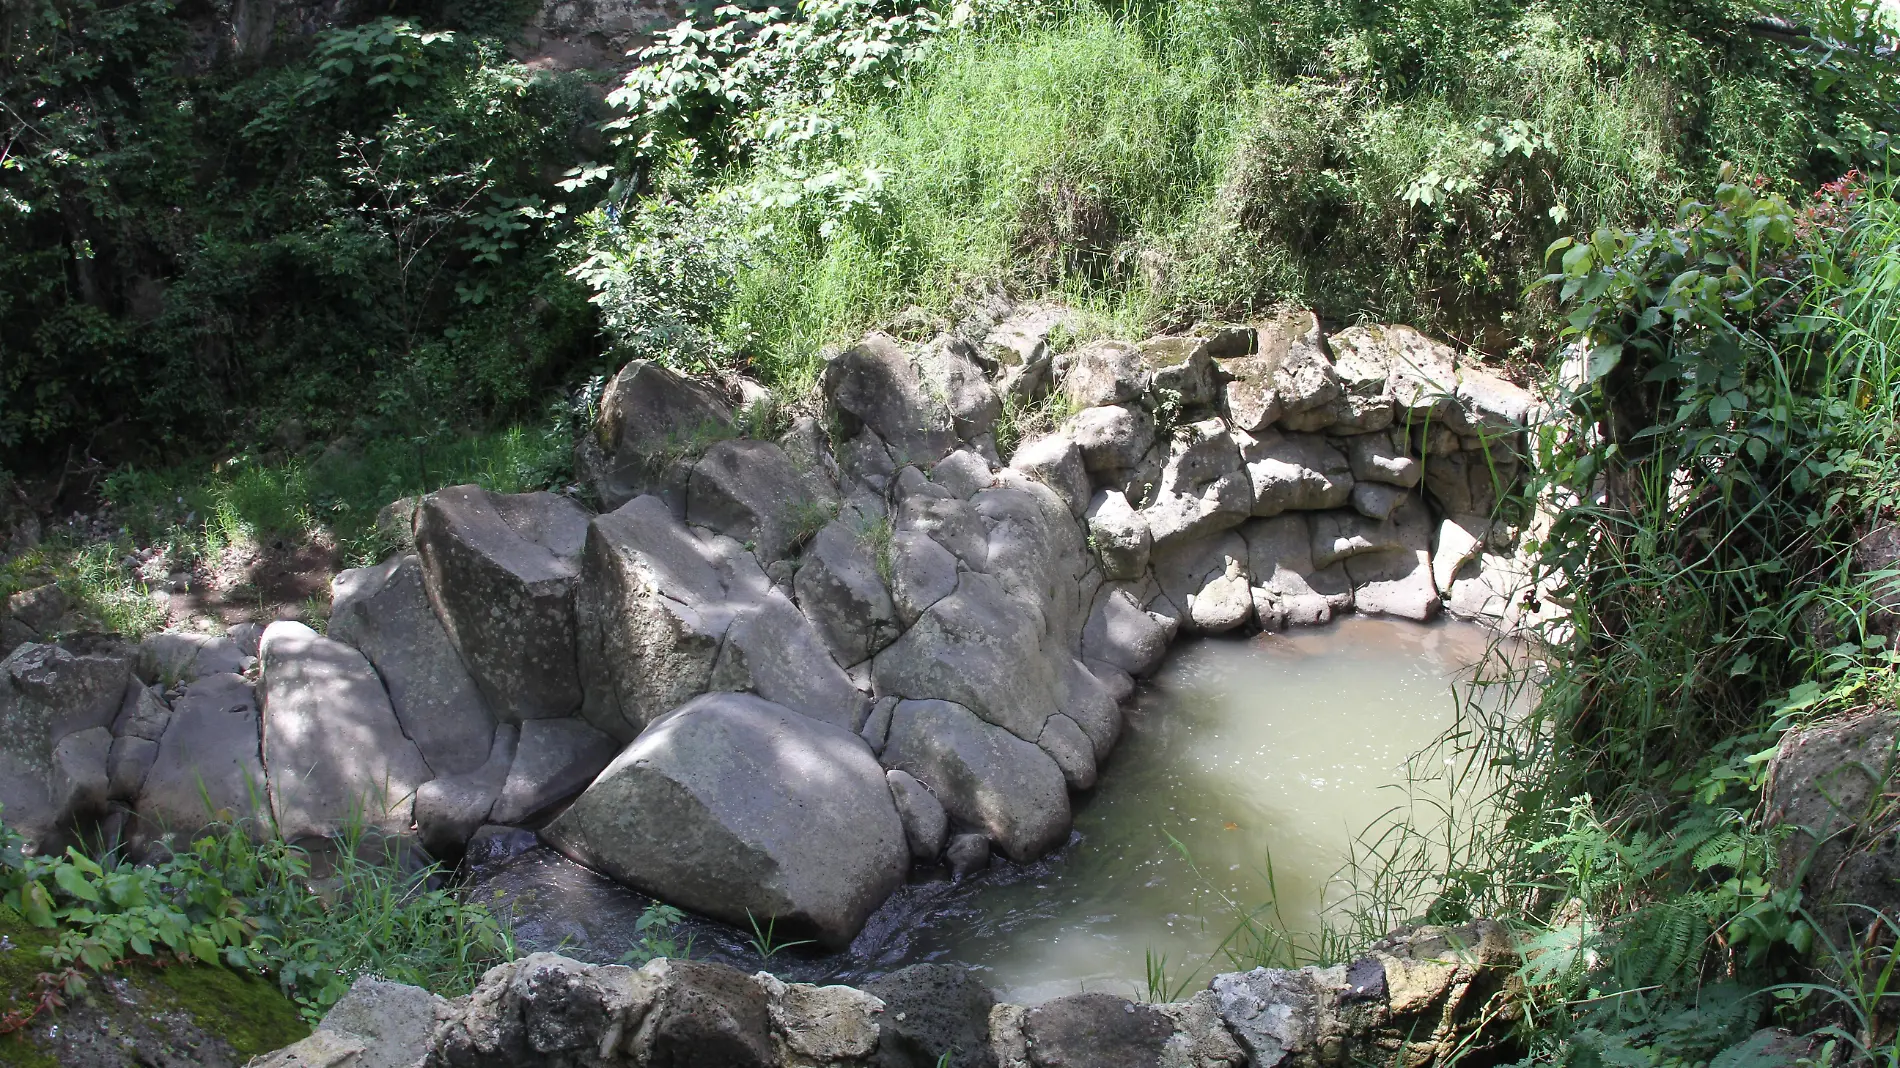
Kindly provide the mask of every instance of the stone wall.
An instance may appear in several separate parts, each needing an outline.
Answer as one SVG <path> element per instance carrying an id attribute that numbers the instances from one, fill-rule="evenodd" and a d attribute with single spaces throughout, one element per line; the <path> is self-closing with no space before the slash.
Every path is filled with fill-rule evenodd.
<path id="1" fill-rule="evenodd" d="M 1068 840 L 1073 793 L 1089 789 L 1120 734 L 1123 701 L 1178 635 L 1322 623 L 1347 610 L 1426 620 L 1443 611 L 1509 628 L 1524 624 L 1525 570 L 1508 516 L 1536 403 L 1531 396 L 1406 327 L 1356 326 L 1326 337 L 1310 313 L 1135 342 L 1100 340 L 1058 353 L 1049 342 L 1067 313 L 1038 307 L 988 319 L 910 346 L 876 333 L 827 361 L 816 405 L 766 437 L 741 434 L 770 422 L 655 364 L 634 362 L 612 381 L 577 459 L 606 511 L 595 515 L 568 496 L 445 488 L 407 510 L 413 552 L 337 576 L 327 635 L 288 621 L 219 638 L 163 633 L 134 648 L 22 644 L 0 667 L 6 816 L 45 849 L 92 821 L 138 844 L 220 818 L 267 815 L 291 839 L 330 838 L 356 821 L 452 861 L 484 825 L 529 826 L 567 856 L 642 892 L 741 927 L 770 918 L 784 932 L 842 948 L 917 865 L 980 871 L 994 854 L 1029 861 Z M 1033 410 L 1067 412 L 1003 458 L 997 448 Z"/>
<path id="2" fill-rule="evenodd" d="M 1226 973 L 1184 1003 L 1143 1004 L 1105 993 L 1082 993 L 1030 1007 L 1001 1003 L 968 971 L 941 964 L 913 965 L 860 988 L 784 983 L 766 972 L 751 975 L 714 963 L 660 959 L 640 968 L 587 965 L 553 954 L 537 954 L 491 969 L 470 996 L 450 1002 L 420 989 L 364 978 L 307 1040 L 252 1062 L 254 1068 L 606 1068 L 618 1066 L 703 1066 L 707 1068 L 1263 1068 L 1302 1068 L 1363 1063 L 1421 1066 L 1485 1049 L 1500 1030 L 1511 1003 L 1498 997 L 1517 958 L 1502 927 L 1483 921 L 1460 928 L 1423 927 L 1397 932 L 1348 965 Z"/>

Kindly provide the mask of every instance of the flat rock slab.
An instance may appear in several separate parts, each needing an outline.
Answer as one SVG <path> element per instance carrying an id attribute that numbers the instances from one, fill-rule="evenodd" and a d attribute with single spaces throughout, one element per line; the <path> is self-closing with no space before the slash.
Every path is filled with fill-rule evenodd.
<path id="1" fill-rule="evenodd" d="M 546 493 L 498 494 L 470 485 L 446 488 L 424 498 L 417 515 L 416 543 L 430 602 L 498 720 L 507 722 L 573 714 L 582 702 L 577 664 L 573 592 L 589 515 L 573 500 Z"/>
<path id="2" fill-rule="evenodd" d="M 135 810 L 148 833 L 178 832 L 187 839 L 212 822 L 251 819 L 264 823 L 269 815 L 265 775 L 260 749 L 260 715 L 253 686 L 241 676 L 227 673 L 206 676 L 190 684 L 175 701 L 150 769 L 145 776 Z M 254 834 L 268 829 L 257 825 Z"/>
<path id="3" fill-rule="evenodd" d="M 365 656 L 348 645 L 321 636 L 298 622 L 277 622 L 268 627 L 261 644 L 264 763 L 269 772 L 271 805 L 282 834 L 290 840 L 308 836 L 336 837 L 357 823 L 395 836 L 409 831 L 415 790 L 434 777 L 415 744 L 404 735 L 383 686 Z"/>
<path id="4" fill-rule="evenodd" d="M 831 948 L 846 946 L 877 906 L 902 882 L 909 863 L 906 837 L 882 769 L 861 737 L 749 694 L 705 694 L 655 722 L 598 777 L 592 786 L 542 833 L 564 853 L 640 890 L 738 926 L 776 921 L 779 932 L 805 932 Z"/>
<path id="5" fill-rule="evenodd" d="M 414 741 L 433 772 L 439 776 L 458 775 L 478 769 L 489 759 L 495 724 L 483 696 L 427 600 L 419 557 L 399 556 L 377 566 L 341 571 L 333 582 L 332 610 L 326 635 L 355 647 L 369 659 L 386 687 L 393 708 L 405 734 Z"/>

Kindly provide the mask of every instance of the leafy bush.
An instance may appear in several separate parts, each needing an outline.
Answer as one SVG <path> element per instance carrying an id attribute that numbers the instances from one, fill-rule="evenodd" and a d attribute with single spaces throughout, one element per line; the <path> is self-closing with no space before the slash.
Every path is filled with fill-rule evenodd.
<path id="1" fill-rule="evenodd" d="M 0 901 L 37 927 L 57 933 L 57 941 L 42 950 L 51 970 L 41 978 L 74 996 L 83 990 L 88 972 L 106 972 L 130 963 L 196 963 L 270 975 L 313 1023 L 343 996 L 357 976 L 371 974 L 455 996 L 468 991 L 486 969 L 514 954 L 507 931 L 486 908 L 433 885 L 440 873 L 434 866 L 407 871 L 397 856 L 380 845 L 353 837 L 341 841 L 330 873 L 314 879 L 309 856 L 278 838 L 254 839 L 243 827 L 226 827 L 149 866 L 135 866 L 113 856 L 97 861 L 75 850 L 54 857 L 24 856 L 18 835 L 0 821 Z"/>

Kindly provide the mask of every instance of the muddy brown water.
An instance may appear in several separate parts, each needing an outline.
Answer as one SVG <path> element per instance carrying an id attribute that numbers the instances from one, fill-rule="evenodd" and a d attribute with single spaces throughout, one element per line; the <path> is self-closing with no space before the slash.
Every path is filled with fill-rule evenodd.
<path id="1" fill-rule="evenodd" d="M 1182 641 L 1130 704 L 1125 734 L 1089 795 L 1077 799 L 1074 832 L 1066 846 L 1032 865 L 1002 865 L 959 884 L 920 878 L 892 896 L 846 953 L 818 957 L 793 946 L 765 962 L 748 942 L 754 935 L 695 918 L 684 925 L 694 954 L 803 981 L 858 982 L 918 961 L 951 961 L 977 968 L 1006 999 L 1029 1004 L 1082 989 L 1142 994 L 1149 956 L 1166 958 L 1171 979 L 1201 986 L 1212 973 L 1238 966 L 1220 950 L 1245 911 L 1272 920 L 1301 941 L 1317 937 L 1322 909 L 1350 891 L 1346 866 L 1358 836 L 1407 801 L 1407 780 L 1439 770 L 1416 760 L 1454 721 L 1471 669 L 1492 645 L 1489 631 L 1460 623 L 1419 624 L 1349 617 L 1327 627 L 1245 637 Z M 612 962 L 633 942 L 633 923 L 649 901 L 539 846 L 472 873 L 476 897 L 509 909 L 522 950 L 556 949 L 584 959 Z"/>

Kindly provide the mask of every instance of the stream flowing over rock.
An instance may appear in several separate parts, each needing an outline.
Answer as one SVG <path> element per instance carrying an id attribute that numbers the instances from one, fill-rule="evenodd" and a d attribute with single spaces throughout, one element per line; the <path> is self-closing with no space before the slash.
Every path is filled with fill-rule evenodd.
<path id="1" fill-rule="evenodd" d="M 1033 860 L 1070 839 L 1073 794 L 1090 790 L 1122 732 L 1122 702 L 1178 635 L 1318 624 L 1350 610 L 1424 620 L 1447 610 L 1510 631 L 1536 622 L 1521 536 L 1539 520 L 1516 491 L 1537 399 L 1408 327 L 1355 326 L 1330 337 L 1310 312 L 1052 354 L 1047 333 L 1066 319 L 1044 308 L 982 319 L 914 345 L 875 332 L 827 359 L 814 397 L 769 441 L 712 387 L 638 360 L 615 376 L 576 458 L 604 514 L 564 495 L 450 486 L 414 502 L 412 553 L 337 575 L 329 633 L 274 623 L 254 650 L 230 637 L 163 633 L 134 649 L 107 642 L 23 643 L 0 666 L 0 801 L 39 850 L 109 822 L 141 843 L 223 819 L 271 815 L 289 837 L 336 836 L 355 822 L 453 861 L 483 827 L 523 827 L 595 870 L 660 899 L 736 924 L 773 923 L 840 947 L 909 875 Z M 1002 455 L 1004 399 L 1032 405 L 1058 392 L 1071 411 Z M 19 599 L 12 618 L 40 620 L 59 609 L 57 590 Z M 1067 1034 L 1046 1014 L 1023 1026 Z"/>

